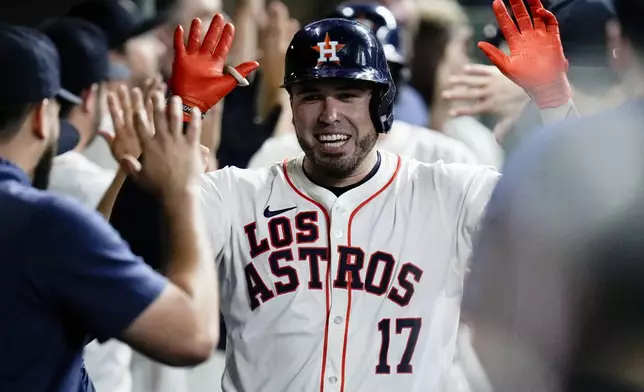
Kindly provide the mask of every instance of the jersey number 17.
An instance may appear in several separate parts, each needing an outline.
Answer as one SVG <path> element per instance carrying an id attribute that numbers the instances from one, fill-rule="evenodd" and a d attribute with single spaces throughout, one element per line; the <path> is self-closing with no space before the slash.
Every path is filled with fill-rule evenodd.
<path id="1" fill-rule="evenodd" d="M 413 366 L 411 362 L 419 336 L 422 323 L 422 318 L 399 318 L 395 320 L 395 331 L 396 335 L 402 334 L 403 330 L 409 329 L 406 345 L 399 363 L 396 367 L 396 374 L 409 374 L 413 373 Z M 391 337 L 391 330 L 392 318 L 384 318 L 378 324 L 378 329 L 381 334 L 381 346 L 379 356 L 379 361 L 375 369 L 376 374 L 391 374 L 391 367 L 388 362 L 388 355 Z"/>

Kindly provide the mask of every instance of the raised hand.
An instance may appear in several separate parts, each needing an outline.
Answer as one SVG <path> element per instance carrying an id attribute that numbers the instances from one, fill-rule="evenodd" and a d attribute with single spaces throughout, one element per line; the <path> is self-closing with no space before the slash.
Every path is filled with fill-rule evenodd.
<path id="1" fill-rule="evenodd" d="M 153 112 L 153 119 L 156 132 L 153 137 L 148 137 L 149 122 L 143 106 L 141 95 L 136 95 L 134 106 L 140 110 L 135 110 L 133 118 L 134 127 L 142 147 L 143 163 L 130 155 L 126 156 L 121 160 L 122 166 L 133 179 L 142 186 L 165 199 L 173 197 L 195 189 L 198 185 L 199 176 L 204 170 L 202 151 L 200 144 L 201 128 L 201 114 L 198 108 L 193 109 L 193 113 L 187 130 L 184 135 L 182 118 L 181 99 L 177 96 L 173 96 L 168 103 L 167 108 L 162 94 L 157 91 L 152 94 Z"/>
<path id="2" fill-rule="evenodd" d="M 159 74 L 158 76 L 148 79 L 145 83 L 143 87 L 143 100 L 145 107 L 146 113 L 149 119 L 153 119 L 153 105 L 151 97 L 154 92 L 159 91 L 165 96 L 167 92 L 167 85 L 163 82 L 162 78 Z M 151 126 L 151 133 L 154 134 L 154 124 L 151 120 L 150 124 Z"/>
<path id="3" fill-rule="evenodd" d="M 523 89 L 503 75 L 497 67 L 491 65 L 475 64 L 467 64 L 460 73 L 450 76 L 446 88 L 442 93 L 442 97 L 449 101 L 467 102 L 467 105 L 461 106 L 450 111 L 450 116 L 493 114 L 500 119 L 514 115 L 521 111 L 526 102 L 530 99 Z"/>
<path id="4" fill-rule="evenodd" d="M 108 106 L 114 129 L 114 133 L 103 131 L 98 132 L 107 142 L 113 156 L 116 161 L 120 162 L 128 156 L 138 159 L 141 153 L 141 147 L 138 134 L 135 128 L 134 121 L 135 113 L 142 111 L 145 115 L 145 110 L 141 91 L 137 88 L 130 90 L 124 85 L 120 85 L 116 94 L 110 93 L 108 96 Z M 143 129 L 141 131 L 147 138 L 152 137 L 154 132 L 148 116 L 144 117 L 140 125 Z"/>
<path id="5" fill-rule="evenodd" d="M 490 59 L 502 73 L 526 91 L 540 108 L 556 107 L 568 102 L 572 95 L 571 89 L 566 76 L 568 68 L 568 63 L 564 55 L 559 33 L 558 23 L 554 15 L 545 9 L 539 0 L 528 0 L 532 15 L 532 19 L 522 0 L 509 0 L 518 25 L 513 22 L 502 0 L 494 0 L 493 9 L 500 28 L 507 41 L 511 53 L 509 57 L 500 50 L 487 42 L 481 42 L 477 45 Z"/>
<path id="6" fill-rule="evenodd" d="M 243 85 L 248 83 L 244 78 L 259 66 L 255 60 L 243 63 L 234 68 L 225 66 L 226 59 L 234 37 L 234 26 L 229 23 L 225 23 L 222 14 L 216 14 L 202 42 L 201 37 L 201 21 L 197 18 L 192 21 L 187 45 L 184 45 L 183 29 L 180 25 L 175 29 L 174 40 L 174 47 L 175 51 L 170 89 L 172 94 L 180 97 L 183 102 L 184 121 L 189 119 L 192 108 L 197 107 L 203 114 L 207 111 L 233 90 L 237 84 Z"/>

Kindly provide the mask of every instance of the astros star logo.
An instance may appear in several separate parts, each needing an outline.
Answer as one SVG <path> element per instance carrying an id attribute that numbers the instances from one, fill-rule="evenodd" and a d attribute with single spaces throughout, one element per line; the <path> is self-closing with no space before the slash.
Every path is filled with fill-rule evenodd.
<path id="1" fill-rule="evenodd" d="M 316 46 L 312 46 L 311 48 L 318 52 L 320 55 L 318 59 L 318 64 L 330 61 L 335 63 L 340 64 L 340 60 L 338 56 L 337 57 L 337 52 L 341 51 L 345 46 L 344 44 L 341 44 L 336 41 L 332 41 L 328 33 L 326 33 L 325 38 L 323 42 L 318 42 Z"/>

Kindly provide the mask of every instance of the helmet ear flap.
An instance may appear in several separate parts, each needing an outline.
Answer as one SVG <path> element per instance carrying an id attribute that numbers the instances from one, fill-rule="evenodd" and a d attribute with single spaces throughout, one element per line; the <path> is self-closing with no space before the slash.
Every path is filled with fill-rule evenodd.
<path id="1" fill-rule="evenodd" d="M 370 102 L 370 111 L 373 123 L 378 133 L 383 133 L 385 134 L 389 132 L 392 126 L 394 119 L 393 108 L 396 92 L 395 84 L 392 82 L 387 86 L 378 86 L 374 91 L 374 93 Z"/>

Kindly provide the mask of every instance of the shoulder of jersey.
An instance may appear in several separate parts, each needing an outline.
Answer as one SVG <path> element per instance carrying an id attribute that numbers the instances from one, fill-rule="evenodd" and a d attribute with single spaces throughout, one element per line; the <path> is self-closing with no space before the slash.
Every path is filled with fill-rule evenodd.
<path id="1" fill-rule="evenodd" d="M 410 159 L 402 158 L 401 173 L 411 182 L 418 182 L 419 184 L 438 187 L 442 184 L 447 184 L 454 181 L 459 182 L 473 177 L 482 176 L 500 177 L 500 173 L 492 167 L 481 165 L 474 165 L 467 163 L 447 163 L 440 161 L 429 163 L 422 162 L 415 159 Z"/>
<path id="2" fill-rule="evenodd" d="M 261 189 L 271 183 L 277 178 L 283 177 L 283 169 L 284 161 L 277 162 L 269 166 L 256 168 L 240 168 L 232 166 L 227 166 L 218 170 L 206 173 L 202 176 L 202 181 L 209 182 L 216 185 L 219 188 L 228 188 L 234 191 L 246 191 L 251 192 L 255 190 Z M 287 160 L 286 165 L 298 158 L 294 157 Z"/>

